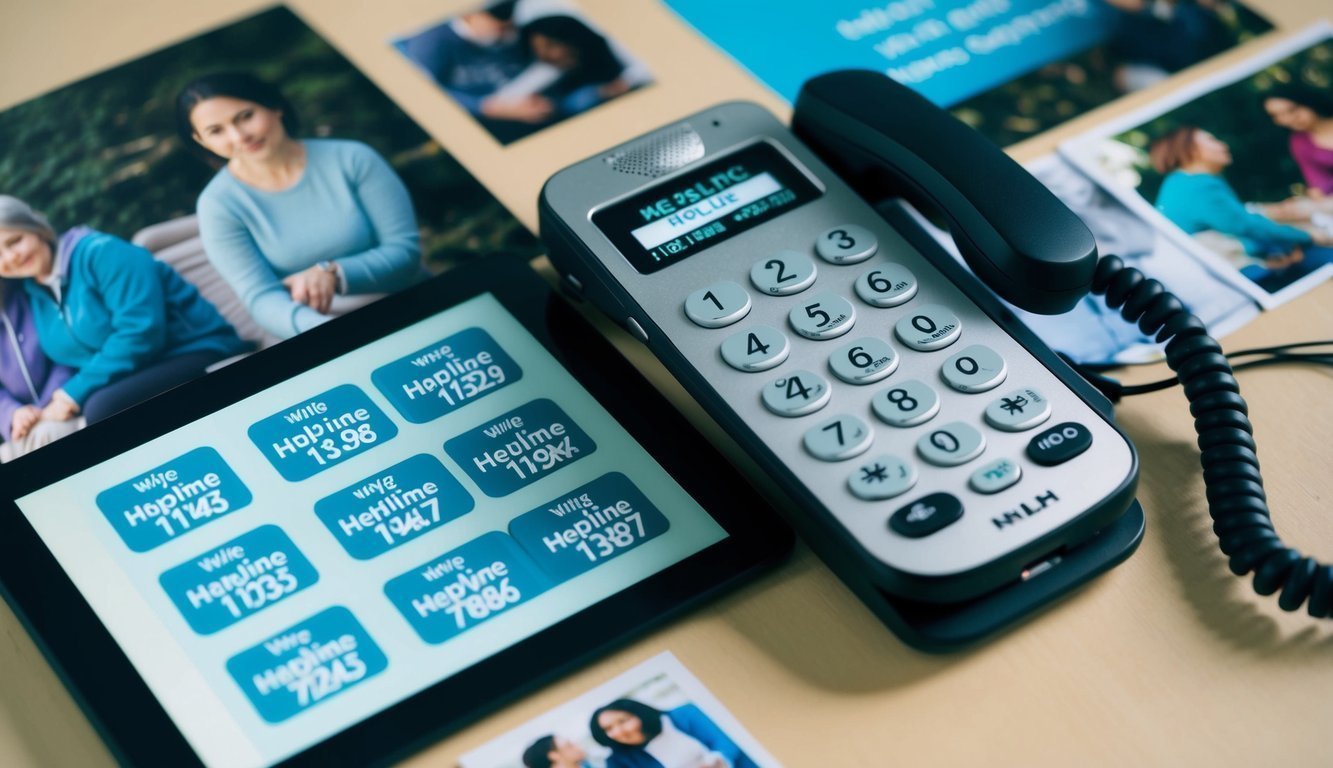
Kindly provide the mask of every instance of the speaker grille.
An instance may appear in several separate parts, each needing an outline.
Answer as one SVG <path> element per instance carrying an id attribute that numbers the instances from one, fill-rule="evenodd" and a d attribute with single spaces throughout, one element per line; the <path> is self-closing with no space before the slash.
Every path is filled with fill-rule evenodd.
<path id="1" fill-rule="evenodd" d="M 631 146 L 607 156 L 604 160 L 613 170 L 623 173 L 657 178 L 703 157 L 705 150 L 702 138 L 686 123 L 664 131 L 657 133 Z"/>

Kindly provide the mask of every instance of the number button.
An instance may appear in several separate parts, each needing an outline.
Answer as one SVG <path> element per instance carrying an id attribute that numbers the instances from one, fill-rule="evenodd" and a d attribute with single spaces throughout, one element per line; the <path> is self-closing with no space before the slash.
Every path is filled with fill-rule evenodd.
<path id="1" fill-rule="evenodd" d="M 770 326 L 758 325 L 732 335 L 721 344 L 721 353 L 724 360 L 735 369 L 746 372 L 756 372 L 770 369 L 779 365 L 787 359 L 790 349 L 789 341 L 785 335 Z"/>
<path id="2" fill-rule="evenodd" d="M 802 253 L 788 250 L 778 252 L 767 258 L 759 260 L 753 266 L 750 273 L 752 284 L 761 292 L 769 295 L 784 296 L 801 292 L 814 283 L 817 271 L 814 261 Z"/>
<path id="3" fill-rule="evenodd" d="M 1043 423 L 1051 416 L 1051 404 L 1037 389 L 1025 388 L 1010 392 L 988 405 L 984 413 L 985 421 L 996 429 L 1011 432 L 1025 431 Z"/>
<path id="4" fill-rule="evenodd" d="M 867 384 L 884 379 L 896 370 L 901 357 L 883 340 L 872 337 L 864 337 L 856 340 L 834 352 L 829 360 L 830 368 L 838 378 L 850 384 L 859 385 Z"/>
<path id="5" fill-rule="evenodd" d="M 917 483 L 918 473 L 915 465 L 891 454 L 882 454 L 860 464 L 848 479 L 849 490 L 858 498 L 869 501 L 888 499 L 910 490 Z"/>
<path id="6" fill-rule="evenodd" d="M 775 414 L 788 417 L 798 417 L 817 411 L 829 402 L 831 395 L 831 388 L 828 381 L 816 374 L 805 370 L 796 370 L 765 385 L 762 391 L 762 399 L 766 407 Z"/>
<path id="7" fill-rule="evenodd" d="M 980 345 L 972 345 L 962 350 L 947 360 L 941 370 L 942 377 L 951 388 L 964 393 L 976 393 L 993 389 L 1005 380 L 1007 373 L 1006 364 L 1002 357 L 986 346 Z"/>
<path id="8" fill-rule="evenodd" d="M 929 463 L 945 467 L 960 465 L 974 459 L 984 451 L 985 439 L 979 431 L 964 422 L 953 422 L 937 428 L 923 435 L 917 442 L 918 453 Z"/>
<path id="9" fill-rule="evenodd" d="M 869 426 L 860 419 L 849 415 L 839 415 L 813 427 L 805 433 L 803 441 L 806 450 L 814 457 L 824 461 L 841 461 L 863 453 L 869 448 L 873 439 L 873 434 Z"/>
<path id="10" fill-rule="evenodd" d="M 752 305 L 749 295 L 739 284 L 731 281 L 720 281 L 690 294 L 685 303 L 685 311 L 690 320 L 704 328 L 719 328 L 735 323 L 747 315 Z"/>
<path id="11" fill-rule="evenodd" d="M 907 380 L 889 389 L 878 392 L 872 399 L 872 410 L 880 420 L 892 426 L 906 428 L 924 423 L 934 417 L 940 409 L 940 401 L 938 395 L 932 388 L 918 380 Z"/>
<path id="12" fill-rule="evenodd" d="M 908 301 L 916 295 L 918 290 L 918 282 L 909 270 L 899 264 L 889 263 L 878 266 L 859 277 L 854 286 L 855 292 L 865 303 L 881 308 L 897 306 Z"/>
<path id="13" fill-rule="evenodd" d="M 931 351 L 944 348 L 957 341 L 961 333 L 961 322 L 955 314 L 945 307 L 938 305 L 922 305 L 913 312 L 901 318 L 895 326 L 895 333 L 902 342 L 913 349 L 920 351 Z"/>
<path id="14" fill-rule="evenodd" d="M 807 338 L 815 340 L 824 340 L 838 337 L 849 331 L 855 323 L 855 314 L 853 306 L 844 298 L 836 294 L 826 292 L 812 297 L 809 301 L 799 303 L 789 314 L 790 324 L 796 332 Z"/>
<path id="15" fill-rule="evenodd" d="M 1008 459 L 999 459 L 983 466 L 974 472 L 969 479 L 969 484 L 976 492 L 984 494 L 992 494 L 997 493 L 1017 483 L 1021 477 L 1021 467 L 1015 462 Z"/>
<path id="16" fill-rule="evenodd" d="M 841 225 L 832 228 L 820 235 L 816 241 L 816 252 L 824 260 L 834 264 L 853 264 L 870 258 L 877 252 L 878 244 L 875 235 L 865 228 L 854 225 Z"/>

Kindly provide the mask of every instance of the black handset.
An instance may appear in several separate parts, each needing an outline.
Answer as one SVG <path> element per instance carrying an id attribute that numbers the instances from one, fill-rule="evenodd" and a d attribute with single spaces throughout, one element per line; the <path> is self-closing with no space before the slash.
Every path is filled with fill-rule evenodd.
<path id="1" fill-rule="evenodd" d="M 900 196 L 927 205 L 947 218 L 955 242 L 971 269 L 1003 298 L 1023 309 L 1043 314 L 1059 314 L 1069 310 L 1090 291 L 1097 255 L 1096 243 L 1087 226 L 1034 177 L 980 134 L 905 86 L 875 72 L 854 70 L 824 74 L 807 81 L 798 94 L 791 130 L 868 200 Z"/>
<path id="2" fill-rule="evenodd" d="M 877 616 L 915 647 L 937 651 L 965 646 L 1032 612 L 1129 556 L 1142 536 L 1143 518 L 1134 498 L 1137 454 L 1109 417 L 1109 403 L 1068 368 L 898 207 L 873 208 L 882 191 L 931 199 L 944 211 L 979 274 L 1007 298 L 1029 308 L 1055 312 L 1085 295 L 1097 253 L 1086 227 L 1003 153 L 902 87 L 876 74 L 838 73 L 813 80 L 798 99 L 794 134 L 755 104 L 729 103 L 702 111 L 560 171 L 544 186 L 539 211 L 551 259 L 573 292 L 586 296 L 640 339 L 774 481 L 795 507 L 793 522 L 812 547 Z"/>

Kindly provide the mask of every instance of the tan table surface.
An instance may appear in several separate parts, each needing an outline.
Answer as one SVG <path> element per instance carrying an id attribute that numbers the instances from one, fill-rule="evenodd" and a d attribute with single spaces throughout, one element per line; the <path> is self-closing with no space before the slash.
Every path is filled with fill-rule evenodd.
<path id="1" fill-rule="evenodd" d="M 1117 416 L 1142 453 L 1141 500 L 1149 518 L 1145 541 L 1130 561 L 1005 636 L 964 654 L 936 658 L 910 651 L 883 628 L 808 550 L 746 587 L 475 724 L 414 757 L 410 765 L 449 766 L 465 751 L 663 650 L 673 651 L 781 761 L 790 766 L 925 764 L 1082 765 L 1333 765 L 1333 628 L 1281 610 L 1229 573 L 1210 530 L 1186 405 L 1178 390 L 1132 399 Z M 654 0 L 583 0 L 582 7 L 615 38 L 649 63 L 658 83 L 503 150 L 384 43 L 389 37 L 472 6 L 451 0 L 301 0 L 292 6 L 455 154 L 533 229 L 540 182 L 561 166 L 688 112 L 728 98 L 751 98 L 785 116 L 785 105 Z M 162 0 L 11 2 L 0 20 L 0 109 L 266 6 L 249 0 L 221 0 L 208 4 Z M 1291 545 L 1333 561 L 1333 449 L 1333 375 L 1323 369 L 1267 369 L 1243 374 L 1279 532 Z M 99 739 L 7 606 L 0 604 L 0 766 L 96 766 L 112 762 Z M 1326 284 L 1226 338 L 1230 348 L 1333 336 L 1333 285 Z M 1252 0 L 1280 29 L 1184 77 L 1190 78 L 1244 58 L 1322 15 L 1333 15 L 1328 0 Z M 1018 159 L 1030 159 L 1100 121 L 1168 92 L 1170 84 L 1123 100 L 1014 149 Z M 704 420 L 643 350 L 603 323 L 624 350 L 694 416 Z"/>

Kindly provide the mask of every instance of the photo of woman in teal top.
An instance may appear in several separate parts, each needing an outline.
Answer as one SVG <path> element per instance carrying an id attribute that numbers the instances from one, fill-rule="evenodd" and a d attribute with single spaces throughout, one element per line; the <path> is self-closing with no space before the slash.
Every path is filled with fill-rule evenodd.
<path id="1" fill-rule="evenodd" d="M 79 226 L 59 235 L 45 217 L 18 198 L 0 195 L 0 278 L 21 280 L 30 305 L 32 324 L 42 349 L 52 362 L 77 370 L 54 392 L 41 417 L 61 422 L 82 414 L 90 424 L 203 374 L 209 365 L 249 349 L 220 314 L 168 265 L 154 259 L 149 252 L 116 237 Z"/>
<path id="2" fill-rule="evenodd" d="M 176 105 L 177 128 L 184 139 L 225 164 L 199 196 L 197 207 L 201 237 L 208 258 L 239 296 L 258 325 L 278 338 L 289 338 L 329 320 L 334 296 L 393 293 L 424 278 L 415 215 L 407 189 L 386 161 L 368 145 L 353 141 L 295 138 L 299 125 L 294 108 L 276 88 L 246 73 L 221 73 L 198 78 L 180 92 Z"/>
<path id="3" fill-rule="evenodd" d="M 1235 238 L 1243 248 L 1245 257 L 1239 271 L 1266 290 L 1274 292 L 1333 261 L 1333 252 L 1326 236 L 1275 221 L 1262 213 L 1248 208 L 1221 174 L 1232 162 L 1230 147 L 1207 131 L 1192 125 L 1182 125 L 1153 141 L 1149 153 L 1154 169 L 1165 176 L 1156 198 L 1156 207 L 1167 218 L 1187 233 L 1193 235 L 1209 231 Z"/>

